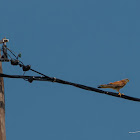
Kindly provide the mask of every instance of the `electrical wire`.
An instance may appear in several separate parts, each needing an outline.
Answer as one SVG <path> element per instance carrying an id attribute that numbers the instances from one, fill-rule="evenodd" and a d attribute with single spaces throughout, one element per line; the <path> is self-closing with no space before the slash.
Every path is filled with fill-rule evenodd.
<path id="1" fill-rule="evenodd" d="M 42 76 L 33 76 L 17 75 L 11 75 L 0 73 L 0 77 L 13 78 L 20 78 L 25 80 L 31 83 L 34 81 L 45 81 L 54 82 L 62 84 L 69 85 L 79 88 L 86 90 L 92 91 L 104 94 L 109 95 L 116 97 L 117 97 L 129 100 L 134 101 L 140 102 L 140 98 L 137 98 L 125 95 L 118 95 L 118 93 L 105 91 L 101 90 L 97 88 L 92 88 L 94 87 L 87 86 L 80 84 L 70 82 L 59 79 L 54 77 L 50 77 L 44 74 L 33 69 L 32 69 L 30 65 L 24 65 L 22 61 L 19 61 L 17 56 L 8 48 L 6 46 L 7 50 L 8 50 L 13 54 L 16 59 L 11 59 L 12 65 L 18 65 L 22 68 L 24 72 L 29 70 L 34 72 Z"/>
<path id="2" fill-rule="evenodd" d="M 140 99 L 138 98 L 131 97 L 126 95 L 121 95 L 121 97 L 118 95 L 118 93 L 111 92 L 105 91 L 95 88 L 92 87 L 79 84 L 66 81 L 53 77 L 49 77 L 48 79 L 48 77 L 36 76 L 31 76 L 15 75 L 9 75 L 0 73 L 0 77 L 11 78 L 18 78 L 18 79 L 20 78 L 30 82 L 31 84 L 34 80 L 37 81 L 47 81 L 54 82 L 62 84 L 71 85 L 76 87 L 79 88 L 86 90 L 92 91 L 100 93 L 109 95 L 121 98 L 129 100 L 134 101 L 140 102 Z"/>

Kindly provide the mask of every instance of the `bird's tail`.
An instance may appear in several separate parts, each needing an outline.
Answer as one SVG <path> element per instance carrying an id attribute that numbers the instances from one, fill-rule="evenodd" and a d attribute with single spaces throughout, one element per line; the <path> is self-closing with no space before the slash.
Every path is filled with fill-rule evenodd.
<path id="1" fill-rule="evenodd" d="M 103 85 L 99 85 L 98 88 L 109 88 L 109 85 L 105 84 Z"/>

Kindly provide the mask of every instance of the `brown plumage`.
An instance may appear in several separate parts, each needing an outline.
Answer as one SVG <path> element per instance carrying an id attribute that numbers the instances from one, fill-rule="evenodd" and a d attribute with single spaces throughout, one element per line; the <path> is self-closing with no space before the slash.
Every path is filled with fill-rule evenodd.
<path id="1" fill-rule="evenodd" d="M 108 84 L 99 85 L 98 88 L 110 88 L 116 90 L 118 90 L 116 91 L 120 93 L 118 95 L 122 96 L 120 95 L 122 95 L 119 91 L 120 89 L 124 87 L 127 83 L 128 81 L 129 83 L 129 79 L 124 79 L 119 81 L 113 82 L 112 82 Z"/>

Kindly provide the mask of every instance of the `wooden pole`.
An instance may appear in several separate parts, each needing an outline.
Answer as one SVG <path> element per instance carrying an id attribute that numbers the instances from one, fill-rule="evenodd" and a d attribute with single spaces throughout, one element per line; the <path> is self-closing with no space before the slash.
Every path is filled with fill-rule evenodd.
<path id="1" fill-rule="evenodd" d="M 0 140 L 6 140 L 6 136 L 5 123 L 5 102 L 4 87 L 4 82 L 2 77 L 0 77 Z M 2 68 L 2 64 L 0 61 L 0 73 L 3 73 Z M 1 57 L 1 50 L 0 52 L 0 59 Z"/>

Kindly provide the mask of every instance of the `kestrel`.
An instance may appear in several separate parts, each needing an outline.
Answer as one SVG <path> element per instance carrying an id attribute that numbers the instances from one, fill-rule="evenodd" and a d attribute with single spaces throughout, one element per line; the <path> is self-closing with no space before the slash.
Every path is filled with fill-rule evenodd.
<path id="1" fill-rule="evenodd" d="M 120 93 L 117 95 L 120 95 L 121 98 L 121 95 L 125 95 L 123 94 L 121 94 L 119 90 L 124 87 L 127 83 L 128 81 L 129 83 L 129 79 L 124 79 L 119 81 L 118 81 L 107 84 L 97 86 L 99 87 L 97 88 L 110 88 L 115 90 Z"/>

